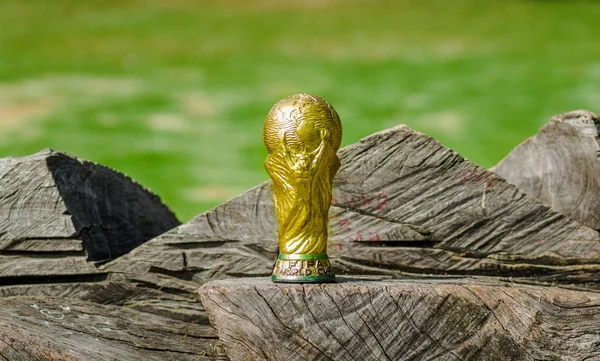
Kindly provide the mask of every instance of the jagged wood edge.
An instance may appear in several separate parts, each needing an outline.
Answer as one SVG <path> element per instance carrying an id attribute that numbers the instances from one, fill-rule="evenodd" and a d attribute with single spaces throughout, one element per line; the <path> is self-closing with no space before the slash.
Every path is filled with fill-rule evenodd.
<path id="1" fill-rule="evenodd" d="M 97 268 L 97 261 L 88 259 L 88 250 L 94 247 L 95 233 L 100 229 L 114 228 L 106 231 L 108 238 L 115 234 L 126 235 L 128 239 L 117 245 L 114 251 L 127 252 L 139 243 L 179 224 L 173 213 L 161 202 L 160 198 L 123 174 L 104 166 L 70 156 L 64 153 L 47 149 L 27 157 L 10 157 L 0 159 L 0 297 L 25 295 L 34 296 L 74 298 L 118 305 L 126 305 L 129 299 L 140 297 L 148 300 L 163 299 L 156 313 L 187 321 L 198 320 L 198 306 L 189 300 L 189 293 L 180 304 L 182 298 L 159 290 L 128 283 L 119 284 L 107 281 L 108 273 Z M 109 193 L 113 198 L 96 199 Z M 109 202 L 113 209 L 103 209 Z M 129 234 L 137 239 L 129 239 Z M 188 316 L 191 308 L 193 316 Z"/>
<path id="2" fill-rule="evenodd" d="M 402 125 L 372 135 L 340 151 L 342 166 L 334 184 L 334 197 L 338 202 L 331 207 L 330 252 L 336 272 L 343 274 L 434 274 L 499 276 L 517 282 L 543 284 L 559 284 L 569 287 L 594 290 L 600 290 L 600 237 L 598 232 L 548 208 L 496 175 L 466 160 L 434 139 Z M 266 182 L 235 198 L 148 242 L 102 268 L 109 273 L 109 279 L 163 289 L 184 298 L 193 289 L 210 280 L 234 277 L 269 275 L 277 252 L 276 230 L 270 182 Z M 380 241 L 368 241 L 364 235 L 376 234 Z M 386 203 L 375 201 L 381 194 L 387 197 Z M 356 241 L 358 231 L 363 234 L 363 241 Z M 340 229 L 339 224 L 342 218 L 345 228 Z"/>
<path id="3" fill-rule="evenodd" d="M 162 203 L 158 197 L 126 176 L 109 168 L 48 149 L 26 157 L 0 158 L 0 285 L 76 281 L 89 277 L 97 280 L 99 272 L 94 262 L 112 259 L 129 251 L 147 240 L 180 224 L 170 210 Z"/>
<path id="4" fill-rule="evenodd" d="M 554 116 L 534 135 L 515 148 L 491 170 L 553 209 L 570 217 L 594 229 L 600 229 L 600 180 L 599 137 L 600 116 L 585 110 L 578 110 Z"/>

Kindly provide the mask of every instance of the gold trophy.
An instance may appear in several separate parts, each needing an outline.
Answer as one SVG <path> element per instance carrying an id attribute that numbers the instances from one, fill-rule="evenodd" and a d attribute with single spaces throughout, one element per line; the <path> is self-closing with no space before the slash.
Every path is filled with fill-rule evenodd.
<path id="1" fill-rule="evenodd" d="M 273 282 L 318 283 L 335 281 L 335 276 L 332 270 L 327 253 L 328 213 L 332 197 L 332 186 L 334 177 L 341 164 L 336 153 L 340 146 L 342 135 L 341 124 L 337 113 L 328 102 L 317 96 L 306 94 L 296 94 L 287 97 L 275 104 L 266 117 L 263 132 L 264 143 L 269 153 L 265 161 L 265 167 L 272 180 L 275 210 L 278 224 L 279 254 L 272 275 Z"/>

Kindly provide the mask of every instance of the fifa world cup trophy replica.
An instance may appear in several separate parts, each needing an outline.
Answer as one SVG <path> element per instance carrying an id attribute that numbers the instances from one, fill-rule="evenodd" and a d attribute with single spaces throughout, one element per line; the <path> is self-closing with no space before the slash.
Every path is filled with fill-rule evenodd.
<path id="1" fill-rule="evenodd" d="M 264 143 L 269 153 L 264 165 L 272 180 L 275 212 L 278 224 L 279 255 L 271 277 L 274 282 L 316 283 L 336 281 L 327 253 L 328 211 L 331 203 L 333 179 L 341 164 L 336 153 L 340 146 L 342 135 L 341 124 L 337 113 L 328 102 L 317 96 L 306 94 L 296 94 L 287 97 L 277 103 L 270 111 L 265 120 L 263 132 Z"/>

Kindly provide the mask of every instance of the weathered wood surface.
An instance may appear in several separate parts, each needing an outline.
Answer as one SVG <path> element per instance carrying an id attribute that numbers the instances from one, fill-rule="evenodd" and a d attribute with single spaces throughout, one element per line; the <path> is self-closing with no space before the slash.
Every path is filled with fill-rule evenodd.
<path id="1" fill-rule="evenodd" d="M 96 264 L 108 261 L 128 252 L 145 241 L 174 227 L 179 224 L 173 213 L 154 195 L 127 177 L 106 167 L 71 157 L 63 153 L 47 150 L 27 157 L 0 159 L 0 285 L 10 285 L 95 282 L 105 279 L 105 272 L 97 269 Z"/>
<path id="2" fill-rule="evenodd" d="M 487 279 L 432 279 L 368 280 L 342 278 L 340 283 L 315 285 L 274 284 L 267 277 L 216 281 L 206 284 L 200 291 L 212 323 L 217 328 L 220 340 L 224 342 L 233 361 L 260 360 L 300 361 L 335 360 L 451 361 L 458 360 L 513 361 L 552 360 L 579 361 L 600 359 L 600 294 L 547 287 L 507 284 Z"/>
<path id="3" fill-rule="evenodd" d="M 370 136 L 340 151 L 342 166 L 335 181 L 333 205 L 330 212 L 330 253 L 337 274 L 420 274 L 493 275 L 527 283 L 554 284 L 600 290 L 600 236 L 598 232 L 550 209 L 495 174 L 475 165 L 430 137 L 401 126 Z M 183 295 L 207 281 L 231 277 L 268 276 L 277 253 L 276 226 L 272 205 L 271 184 L 266 182 L 241 195 L 142 245 L 126 255 L 103 266 L 102 270 L 110 273 L 110 278 L 168 290 L 173 294 Z"/>
<path id="4" fill-rule="evenodd" d="M 36 298 L 17 297 L 0 299 L 0 359 L 14 361 L 62 360 L 69 361 L 105 361 L 109 360 L 122 361 L 194 361 L 227 360 L 222 345 L 217 339 L 216 333 L 212 327 L 155 316 L 127 308 L 68 299 Z"/>
<path id="5" fill-rule="evenodd" d="M 95 264 L 106 259 L 102 250 L 110 249 L 111 257 L 117 254 L 106 241 L 117 230 L 128 225 L 97 227 L 102 223 L 85 222 L 80 219 L 121 222 L 125 220 L 144 229 L 148 223 L 159 223 L 155 218 L 135 219 L 137 207 L 149 211 L 156 200 L 159 215 L 162 204 L 139 186 L 126 194 L 113 185 L 132 181 L 104 168 L 51 152 L 25 158 L 0 160 L 0 181 L 29 188 L 12 193 L 0 187 L 0 227 L 10 225 L 10 232 L 0 233 L 1 260 L 0 295 L 56 296 L 121 306 L 125 309 L 147 312 L 144 317 L 167 317 L 181 321 L 208 324 L 207 316 L 196 291 L 199 286 L 211 280 L 236 277 L 269 275 L 277 253 L 276 229 L 270 182 L 266 182 L 194 219 L 143 244 L 127 254 L 96 269 Z M 496 175 L 471 163 L 433 139 L 402 125 L 373 135 L 341 151 L 342 166 L 335 182 L 330 227 L 330 252 L 337 274 L 417 274 L 492 275 L 527 283 L 554 284 L 600 291 L 600 236 L 598 232 L 550 209 Z M 71 208 L 60 190 L 71 189 L 73 202 L 89 202 L 91 209 Z M 13 205 L 37 204 L 37 197 L 50 200 L 42 207 L 17 208 Z M 122 208 L 101 202 L 106 197 L 128 203 Z M 138 203 L 130 198 L 137 191 L 151 200 Z M 17 258 L 32 263 L 23 267 L 9 261 Z M 18 215 L 27 222 L 11 223 Z M 39 174 L 45 163 L 51 172 Z M 174 220 L 168 211 L 165 222 Z M 15 174 L 22 178 L 19 182 L 13 180 Z M 75 221 L 75 213 L 85 215 Z"/>
<path id="6" fill-rule="evenodd" d="M 14 285 L 0 287 L 0 298 L 21 296 L 42 297 L 54 297 L 64 299 L 74 299 L 121 306 L 149 313 L 147 317 L 152 317 L 152 314 L 192 323 L 209 324 L 206 313 L 195 292 L 197 288 L 188 292 L 173 293 L 168 289 L 162 289 L 147 285 L 142 282 L 131 282 L 105 281 L 100 278 L 92 282 L 87 278 L 79 282 L 71 282 L 40 284 Z"/>
<path id="7" fill-rule="evenodd" d="M 492 170 L 512 183 L 525 192 L 539 199 L 546 205 L 594 229 L 600 229 L 600 181 L 599 136 L 600 118 L 595 114 L 584 109 L 554 116 L 539 132 L 518 146 Z"/>

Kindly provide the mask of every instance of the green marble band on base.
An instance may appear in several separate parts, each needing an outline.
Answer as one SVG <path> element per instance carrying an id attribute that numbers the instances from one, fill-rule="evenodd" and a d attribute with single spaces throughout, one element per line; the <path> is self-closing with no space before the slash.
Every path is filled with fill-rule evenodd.
<path id="1" fill-rule="evenodd" d="M 270 279 L 274 282 L 289 283 L 324 283 L 335 282 L 335 274 L 331 273 L 333 274 L 328 274 L 312 276 L 284 276 L 273 274 Z"/>
<path id="2" fill-rule="evenodd" d="M 319 260 L 328 259 L 328 255 L 325 253 L 321 254 L 279 254 L 278 259 L 283 260 Z"/>

